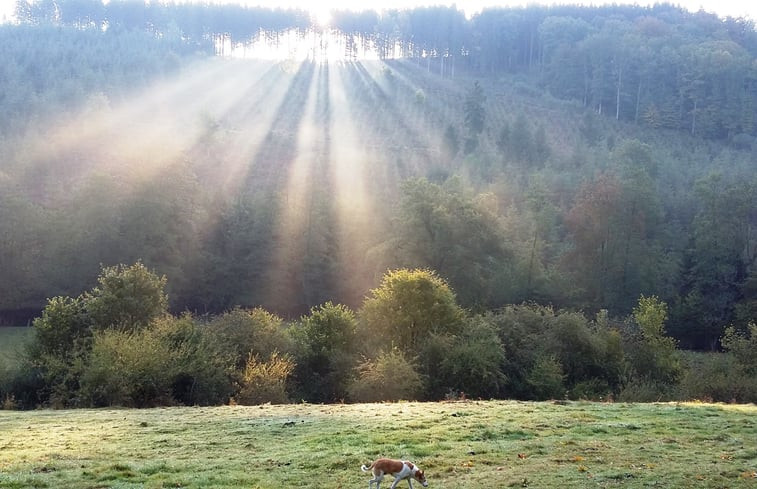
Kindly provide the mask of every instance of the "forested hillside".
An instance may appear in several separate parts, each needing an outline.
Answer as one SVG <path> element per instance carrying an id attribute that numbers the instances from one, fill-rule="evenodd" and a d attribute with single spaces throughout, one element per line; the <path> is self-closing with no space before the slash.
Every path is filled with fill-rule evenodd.
<path id="1" fill-rule="evenodd" d="M 459 9 L 439 7 L 387 12 L 335 13 L 332 30 L 313 24 L 305 12 L 227 6 L 143 4 L 116 0 L 19 1 L 17 25 L 0 25 L 3 60 L 0 69 L 0 323 L 22 323 L 39 314 L 50 296 L 77 294 L 93 286 L 101 267 L 140 261 L 166 276 L 171 310 L 219 314 L 238 306 L 258 306 L 292 319 L 327 301 L 357 307 L 388 269 L 403 267 L 433 269 L 451 285 L 461 306 L 479 313 L 527 301 L 621 318 L 629 316 L 642 295 L 655 295 L 670 306 L 667 329 L 685 348 L 714 349 L 728 324 L 742 329 L 757 316 L 757 59 L 757 35 L 753 21 L 683 11 L 672 6 L 542 7 L 486 10 L 468 20 Z"/>

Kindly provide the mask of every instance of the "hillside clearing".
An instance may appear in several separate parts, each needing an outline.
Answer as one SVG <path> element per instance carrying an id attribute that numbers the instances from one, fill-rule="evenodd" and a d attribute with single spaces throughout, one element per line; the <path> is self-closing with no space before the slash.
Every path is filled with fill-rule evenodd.
<path id="1" fill-rule="evenodd" d="M 432 488 L 488 487 L 753 487 L 757 476 L 757 407 L 753 405 L 546 403 L 489 401 L 474 402 L 325 405 L 237 406 L 125 410 L 121 409 L 0 412 L 0 488 L 52 487 L 63 488 L 251 487 L 363 487 L 368 481 L 359 466 L 380 455 L 411 459 L 426 470 Z"/>

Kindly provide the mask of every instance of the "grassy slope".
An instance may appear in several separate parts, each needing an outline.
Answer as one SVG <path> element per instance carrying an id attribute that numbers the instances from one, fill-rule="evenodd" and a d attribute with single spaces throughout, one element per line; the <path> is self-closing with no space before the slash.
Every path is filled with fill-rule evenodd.
<path id="1" fill-rule="evenodd" d="M 408 403 L 361 405 L 294 405 L 284 406 L 9 412 L 0 412 L 0 488 L 43 487 L 69 488 L 136 487 L 244 487 L 248 488 L 289 487 L 364 487 L 368 479 L 358 467 L 379 455 L 412 459 L 427 471 L 431 488 L 506 487 L 754 487 L 757 468 L 757 407 L 690 404 L 660 404 L 646 405 L 577 403 L 469 402 L 465 403 Z"/>

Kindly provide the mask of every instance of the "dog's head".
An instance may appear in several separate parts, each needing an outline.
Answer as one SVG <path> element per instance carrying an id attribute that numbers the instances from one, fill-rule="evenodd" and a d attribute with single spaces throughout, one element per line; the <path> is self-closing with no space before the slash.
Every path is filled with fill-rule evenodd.
<path id="1" fill-rule="evenodd" d="M 419 469 L 415 472 L 414 477 L 418 482 L 420 482 L 423 487 L 427 487 L 428 483 L 426 479 L 423 471 Z"/>

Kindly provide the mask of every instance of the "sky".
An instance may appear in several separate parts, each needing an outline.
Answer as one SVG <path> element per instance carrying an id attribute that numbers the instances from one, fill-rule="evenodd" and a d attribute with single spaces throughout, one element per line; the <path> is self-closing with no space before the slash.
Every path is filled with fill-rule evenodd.
<path id="1" fill-rule="evenodd" d="M 598 5 L 605 3 L 636 3 L 642 5 L 658 3 L 654 1 L 639 0 L 634 2 L 626 2 L 622 0 L 597 1 L 573 0 L 461 0 L 456 2 L 440 0 L 435 1 L 419 0 L 362 0 L 358 2 L 354 0 L 330 0 L 326 1 L 310 0 L 198 0 L 205 2 L 226 2 L 262 6 L 275 8 L 282 7 L 293 7 L 308 10 L 315 10 L 320 16 L 325 18 L 330 9 L 371 9 L 376 10 L 396 8 L 411 8 L 415 6 L 442 5 L 455 5 L 469 16 L 486 7 L 499 6 L 523 6 L 527 4 L 549 4 L 558 3 Z M 708 12 L 716 13 L 720 16 L 748 17 L 757 22 L 757 1 L 751 0 L 672 0 L 671 2 L 692 11 L 698 11 L 700 8 Z M 0 0 L 0 20 L 11 15 L 15 4 L 15 0 Z"/>

